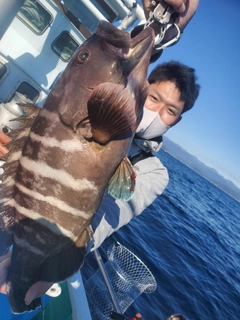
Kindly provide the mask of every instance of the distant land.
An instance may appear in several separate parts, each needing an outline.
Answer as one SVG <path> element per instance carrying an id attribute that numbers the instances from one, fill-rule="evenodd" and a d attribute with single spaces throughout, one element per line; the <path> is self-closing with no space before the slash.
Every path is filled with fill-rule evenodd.
<path id="1" fill-rule="evenodd" d="M 198 160 L 198 158 L 190 154 L 179 145 L 169 139 L 170 138 L 165 137 L 163 139 L 163 145 L 162 149 L 167 152 L 175 158 L 181 162 L 188 166 L 209 181 L 228 194 L 234 198 L 238 201 L 240 201 L 240 189 L 230 180 L 226 179 L 222 176 L 213 168 L 208 167 L 202 162 Z"/>

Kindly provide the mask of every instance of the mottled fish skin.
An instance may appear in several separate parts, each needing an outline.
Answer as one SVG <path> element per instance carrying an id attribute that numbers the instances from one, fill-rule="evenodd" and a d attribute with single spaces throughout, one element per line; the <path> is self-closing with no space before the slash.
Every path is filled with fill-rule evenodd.
<path id="1" fill-rule="evenodd" d="M 89 240 L 89 226 L 100 203 L 109 181 L 121 163 L 127 161 L 125 157 L 135 131 L 141 119 L 148 86 L 146 79 L 147 69 L 154 37 L 152 30 L 147 29 L 132 41 L 128 34 L 119 30 L 107 22 L 101 22 L 96 33 L 79 48 L 50 93 L 42 109 L 32 106 L 25 106 L 26 119 L 20 119 L 22 126 L 16 134 L 12 133 L 13 141 L 4 146 L 12 150 L 5 156 L 4 175 L 0 205 L 0 239 L 5 243 L 1 255 L 13 244 L 12 259 L 7 281 L 8 293 L 11 309 L 15 314 L 33 310 L 41 305 L 40 299 L 35 299 L 28 307 L 24 301 L 25 295 L 30 286 L 40 280 L 54 282 L 62 281 L 78 271 L 83 262 L 86 245 Z"/>

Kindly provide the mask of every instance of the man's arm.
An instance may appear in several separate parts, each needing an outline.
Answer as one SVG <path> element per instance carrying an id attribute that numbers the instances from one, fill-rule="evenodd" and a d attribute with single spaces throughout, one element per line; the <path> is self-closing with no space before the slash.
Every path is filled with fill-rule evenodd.
<path id="1" fill-rule="evenodd" d="M 94 250 L 100 246 L 105 239 L 120 228 L 125 225 L 135 216 L 140 214 L 155 200 L 158 195 L 162 194 L 168 183 L 169 179 L 167 170 L 163 165 L 158 158 L 154 156 L 155 157 L 149 157 L 138 162 L 134 166 L 137 175 L 135 191 L 132 199 L 127 202 L 120 200 L 116 200 L 106 192 L 92 223 L 94 233 L 93 238 L 94 242 L 91 250 Z"/>

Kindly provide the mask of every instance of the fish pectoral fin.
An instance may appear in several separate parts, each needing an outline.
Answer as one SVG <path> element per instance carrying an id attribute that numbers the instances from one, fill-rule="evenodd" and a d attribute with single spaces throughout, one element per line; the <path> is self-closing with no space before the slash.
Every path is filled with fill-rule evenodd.
<path id="1" fill-rule="evenodd" d="M 128 201 L 132 198 L 135 188 L 136 174 L 133 167 L 131 163 L 127 157 L 124 157 L 124 158 L 120 164 L 112 177 L 109 182 L 108 190 L 109 194 L 113 196 L 114 198 L 119 199 L 126 201 Z"/>
<path id="2" fill-rule="evenodd" d="M 121 139 L 127 138 L 131 136 L 132 132 L 135 128 L 137 119 L 135 112 L 135 101 L 128 88 L 126 88 L 122 85 L 111 83 L 103 83 L 96 87 L 90 97 L 88 103 L 88 113 L 90 122 L 92 129 L 92 135 L 94 140 L 99 143 L 104 144 L 108 143 L 113 138 L 117 139 L 119 134 L 121 134 Z"/>

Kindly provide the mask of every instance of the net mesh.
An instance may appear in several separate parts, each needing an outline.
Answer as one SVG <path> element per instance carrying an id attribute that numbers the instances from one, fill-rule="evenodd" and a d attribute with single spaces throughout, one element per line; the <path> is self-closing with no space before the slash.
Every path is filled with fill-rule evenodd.
<path id="1" fill-rule="evenodd" d="M 125 247 L 121 245 L 114 245 L 107 249 L 107 260 L 104 265 L 108 278 L 114 290 L 116 297 L 121 308 L 122 313 L 124 313 L 137 297 L 144 292 L 148 292 L 149 293 L 155 291 L 157 285 L 154 277 L 150 271 L 140 259 Z M 85 288 L 92 319 L 97 320 L 111 319 L 110 315 L 114 308 L 111 298 L 104 281 L 101 271 L 98 269 L 91 278 L 89 278 L 85 284 Z"/>

